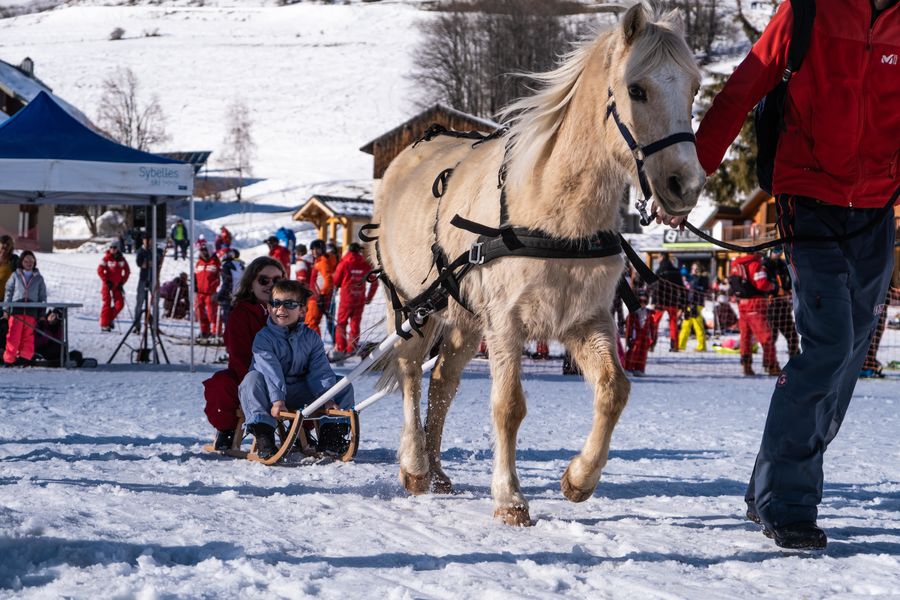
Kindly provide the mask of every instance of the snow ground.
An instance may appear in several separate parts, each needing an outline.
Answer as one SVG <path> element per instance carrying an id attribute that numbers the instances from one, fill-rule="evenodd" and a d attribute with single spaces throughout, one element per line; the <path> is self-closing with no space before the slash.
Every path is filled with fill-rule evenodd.
<path id="1" fill-rule="evenodd" d="M 519 433 L 518 469 L 536 524 L 530 528 L 508 528 L 491 519 L 491 450 L 487 374 L 467 373 L 448 420 L 443 455 L 445 468 L 456 485 L 456 495 L 408 497 L 397 483 L 395 453 L 401 419 L 399 398 L 389 397 L 362 414 L 362 444 L 355 462 L 278 468 L 206 455 L 200 450 L 211 434 L 202 413 L 201 383 L 213 370 L 205 366 L 198 372 L 118 366 L 88 371 L 6 369 L 0 413 L 0 597 L 212 598 L 216 597 L 321 598 L 826 598 L 898 597 L 900 593 L 900 529 L 900 460 L 896 380 L 861 382 L 843 431 L 829 450 L 820 522 L 832 539 L 823 556 L 782 553 L 742 516 L 742 495 L 763 423 L 772 379 L 652 376 L 635 381 L 631 400 L 615 432 L 610 460 L 595 495 L 583 504 L 570 504 L 559 493 L 559 478 L 590 427 L 590 396 L 581 379 L 534 373 L 525 376 L 530 412 Z M 365 377 L 356 388 L 360 397 L 371 391 L 375 377 Z"/>
<path id="2" fill-rule="evenodd" d="M 86 250 L 37 255 L 53 299 L 84 303 L 71 314 L 71 345 L 101 360 L 98 370 L 0 369 L 0 597 L 216 598 L 231 594 L 251 598 L 708 598 L 827 598 L 900 597 L 900 450 L 896 445 L 900 376 L 860 382 L 845 426 L 828 453 L 820 522 L 832 538 L 827 552 L 818 556 L 782 553 L 742 516 L 744 483 L 752 465 L 774 379 L 737 377 L 737 358 L 729 355 L 655 352 L 645 377 L 634 380 L 632 396 L 615 432 L 610 460 L 595 495 L 583 504 L 569 504 L 559 492 L 559 479 L 590 427 L 591 397 L 581 378 L 560 376 L 559 361 L 525 361 L 525 386 L 530 412 L 519 433 L 518 468 L 535 526 L 513 529 L 491 519 L 491 435 L 488 363 L 476 359 L 468 368 L 448 419 L 443 448 L 444 467 L 456 485 L 456 495 L 408 497 L 397 481 L 396 451 L 402 417 L 399 397 L 388 397 L 361 414 L 362 444 L 355 462 L 275 467 L 205 455 L 200 448 L 213 434 L 203 415 L 202 381 L 216 370 L 217 348 L 196 348 L 197 373 L 187 372 L 188 347 L 163 337 L 172 366 L 131 365 L 127 346 L 110 366 L 103 364 L 124 335 L 127 309 L 115 334 L 99 333 L 96 267 L 100 255 Z M 185 337 L 188 323 L 163 319 L 164 332 Z M 186 261 L 165 260 L 163 281 L 186 269 Z M 251 227 L 271 227 L 272 214 L 248 212 Z M 381 336 L 377 307 L 363 321 L 374 337 Z M 375 376 L 364 377 L 357 386 L 358 400 L 372 393 Z M 244 249 L 248 260 L 262 247 Z M 126 288 L 133 305 L 133 281 Z"/>

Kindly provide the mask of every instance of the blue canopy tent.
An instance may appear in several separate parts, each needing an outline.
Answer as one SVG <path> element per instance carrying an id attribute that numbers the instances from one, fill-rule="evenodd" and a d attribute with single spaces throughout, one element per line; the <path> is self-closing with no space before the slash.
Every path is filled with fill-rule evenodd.
<path id="1" fill-rule="evenodd" d="M 146 205 L 154 206 L 159 203 L 191 197 L 191 220 L 193 220 L 193 167 L 188 164 L 121 145 L 95 132 L 68 113 L 52 95 L 42 91 L 22 109 L 0 124 L 0 204 Z M 156 211 L 151 209 L 153 245 L 156 248 Z M 158 315 L 158 297 L 154 288 L 152 303 L 155 323 Z M 156 328 L 153 328 L 154 345 L 152 351 L 154 362 L 158 362 Z M 194 364 L 193 321 L 191 331 L 191 368 Z M 154 252 L 153 277 L 155 282 L 158 268 Z M 191 260 L 191 287 L 193 283 L 193 260 Z"/>

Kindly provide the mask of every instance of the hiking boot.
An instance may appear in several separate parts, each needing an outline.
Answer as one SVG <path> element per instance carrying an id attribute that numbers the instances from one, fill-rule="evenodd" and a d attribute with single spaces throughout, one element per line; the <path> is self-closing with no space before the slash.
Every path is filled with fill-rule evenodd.
<path id="1" fill-rule="evenodd" d="M 777 546 L 787 549 L 798 550 L 821 550 L 827 547 L 827 537 L 824 531 L 813 522 L 801 522 L 787 525 L 781 527 L 765 528 L 763 534 L 774 540 Z"/>
<path id="2" fill-rule="evenodd" d="M 234 431 L 230 429 L 228 430 L 218 430 L 214 444 L 215 450 L 223 452 L 231 449 L 234 439 Z"/>
<path id="3" fill-rule="evenodd" d="M 766 369 L 767 375 L 776 377 L 781 374 L 781 370 L 780 366 L 776 363 L 777 364 L 769 365 Z"/>
<path id="4" fill-rule="evenodd" d="M 273 456 L 278 450 L 275 443 L 274 432 L 274 428 L 269 425 L 262 423 L 257 423 L 248 427 L 250 433 L 254 436 L 256 443 L 256 452 L 258 457 L 264 460 Z"/>
<path id="5" fill-rule="evenodd" d="M 747 519 L 759 525 L 761 524 L 761 519 L 758 513 L 755 505 L 755 501 L 747 501 L 746 506 L 746 515 Z"/>
<path id="6" fill-rule="evenodd" d="M 349 357 L 349 353 L 333 349 L 327 356 L 329 362 L 335 362 L 339 363 L 344 361 Z"/>
<path id="7" fill-rule="evenodd" d="M 350 424 L 344 421 L 339 422 L 327 421 L 320 424 L 319 428 L 317 446 L 318 451 L 339 455 L 345 454 L 349 447 L 349 442 L 347 438 L 350 432 Z"/>
<path id="8" fill-rule="evenodd" d="M 752 368 L 752 356 L 741 356 L 741 362 L 744 376 L 755 376 L 755 373 Z"/>

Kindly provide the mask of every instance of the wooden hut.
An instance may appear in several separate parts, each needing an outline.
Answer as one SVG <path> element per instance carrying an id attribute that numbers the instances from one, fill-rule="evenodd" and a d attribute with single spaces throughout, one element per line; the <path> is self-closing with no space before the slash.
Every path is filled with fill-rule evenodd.
<path id="1" fill-rule="evenodd" d="M 344 249 L 353 241 L 359 241 L 357 235 L 360 227 L 371 222 L 373 211 L 373 200 L 365 198 L 352 198 L 322 195 L 314 195 L 293 213 L 293 220 L 310 222 L 316 227 L 319 239 L 326 240 L 336 240 Z M 338 228 L 341 229 L 339 238 Z"/>
<path id="2" fill-rule="evenodd" d="M 381 179 L 390 162 L 409 145 L 421 138 L 430 125 L 438 124 L 450 129 L 461 131 L 475 131 L 489 133 L 500 127 L 498 123 L 450 108 L 441 104 L 436 104 L 364 145 L 359 150 L 374 156 L 374 179 Z"/>

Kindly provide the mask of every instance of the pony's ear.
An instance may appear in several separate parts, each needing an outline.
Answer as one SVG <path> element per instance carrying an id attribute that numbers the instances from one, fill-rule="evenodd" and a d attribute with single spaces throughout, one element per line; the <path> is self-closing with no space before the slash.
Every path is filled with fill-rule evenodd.
<path id="1" fill-rule="evenodd" d="M 628 9 L 621 21 L 621 24 L 624 38 L 627 45 L 631 45 L 644 29 L 647 23 L 647 16 L 643 6 L 640 2 Z"/>
<path id="2" fill-rule="evenodd" d="M 685 36 L 685 26 L 683 12 L 677 9 L 673 9 L 665 14 L 662 20 L 670 24 L 672 30 Z"/>

